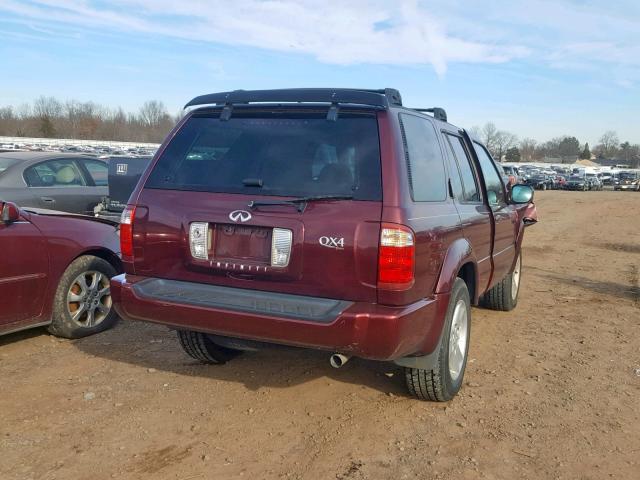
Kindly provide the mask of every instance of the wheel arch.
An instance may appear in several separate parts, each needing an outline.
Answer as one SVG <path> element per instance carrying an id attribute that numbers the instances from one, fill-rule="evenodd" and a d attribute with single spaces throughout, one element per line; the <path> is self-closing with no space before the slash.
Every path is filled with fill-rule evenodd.
<path id="1" fill-rule="evenodd" d="M 116 270 L 118 274 L 119 274 L 124 272 L 122 262 L 119 256 L 110 250 L 105 248 L 94 248 L 82 252 L 77 255 L 69 264 L 74 261 L 83 256 L 94 256 L 102 259 L 106 261 L 112 265 Z"/>
<path id="2" fill-rule="evenodd" d="M 473 305 L 477 304 L 477 298 L 476 294 L 477 288 L 477 269 L 475 265 L 470 260 L 460 267 L 458 271 L 457 277 L 461 278 L 466 283 L 470 298 Z"/>
<path id="3" fill-rule="evenodd" d="M 477 304 L 479 294 L 478 281 L 478 268 L 476 259 L 471 245 L 466 238 L 459 238 L 451 244 L 445 256 L 436 286 L 435 293 L 446 293 L 450 291 L 456 278 L 460 277 L 464 280 L 468 288 L 472 304 Z"/>

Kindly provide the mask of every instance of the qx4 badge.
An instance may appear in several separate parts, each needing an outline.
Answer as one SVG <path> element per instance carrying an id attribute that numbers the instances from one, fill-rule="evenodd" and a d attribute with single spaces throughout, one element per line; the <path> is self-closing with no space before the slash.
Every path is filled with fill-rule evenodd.
<path id="1" fill-rule="evenodd" d="M 338 237 L 323 236 L 319 238 L 319 242 L 321 246 L 330 248 L 339 249 L 344 249 L 344 238 L 342 237 L 338 238 Z"/>

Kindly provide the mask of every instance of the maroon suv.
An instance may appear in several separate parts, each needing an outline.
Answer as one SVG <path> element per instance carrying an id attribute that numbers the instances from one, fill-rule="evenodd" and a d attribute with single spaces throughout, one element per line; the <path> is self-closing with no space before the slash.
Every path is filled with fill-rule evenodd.
<path id="1" fill-rule="evenodd" d="M 126 273 L 112 279 L 112 293 L 118 313 L 124 318 L 162 323 L 175 328 L 185 352 L 206 363 L 222 363 L 241 350 L 252 350 L 270 342 L 328 350 L 333 366 L 340 366 L 351 356 L 390 361 L 405 367 L 408 389 L 419 398 L 443 401 L 452 398 L 461 387 L 469 346 L 470 306 L 482 302 L 493 309 L 510 310 L 516 306 L 520 280 L 523 227 L 535 217 L 531 187 L 516 185 L 507 190 L 487 149 L 462 130 L 446 122 L 446 112 L 438 108 L 423 110 L 405 108 L 397 90 L 300 89 L 226 92 L 197 97 L 186 105 L 193 108 L 167 138 L 133 192 L 121 222 L 121 249 Z"/>

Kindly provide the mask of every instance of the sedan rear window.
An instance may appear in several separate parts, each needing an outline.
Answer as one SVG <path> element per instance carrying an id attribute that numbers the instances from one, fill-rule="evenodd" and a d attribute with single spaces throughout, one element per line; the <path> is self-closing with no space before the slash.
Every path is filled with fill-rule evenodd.
<path id="1" fill-rule="evenodd" d="M 0 173 L 2 172 L 8 168 L 12 165 L 16 163 L 16 160 L 12 159 L 2 158 L 0 158 Z"/>
<path id="2" fill-rule="evenodd" d="M 86 182 L 78 167 L 74 161 L 67 159 L 54 160 L 46 161 L 25 169 L 24 174 L 24 178 L 28 186 L 33 187 L 74 187 L 85 186 Z"/>
<path id="3" fill-rule="evenodd" d="M 341 195 L 350 196 L 357 200 L 381 200 L 381 179 L 379 141 L 376 116 L 368 113 L 341 113 L 337 121 L 328 121 L 325 115 L 289 111 L 278 114 L 266 113 L 238 116 L 222 122 L 217 116 L 195 115 L 178 132 L 159 159 L 146 184 L 146 188 L 285 196 Z"/>

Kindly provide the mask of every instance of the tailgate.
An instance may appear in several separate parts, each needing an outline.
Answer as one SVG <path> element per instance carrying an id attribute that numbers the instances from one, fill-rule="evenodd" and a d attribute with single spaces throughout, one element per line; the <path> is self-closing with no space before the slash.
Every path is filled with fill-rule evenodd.
<path id="1" fill-rule="evenodd" d="M 145 189 L 138 200 L 135 217 L 135 236 L 134 253 L 136 274 L 152 277 L 345 300 L 376 302 L 376 288 L 378 244 L 380 232 L 381 201 L 326 200 L 310 202 L 301 213 L 292 205 L 266 205 L 250 209 L 247 204 L 257 196 L 198 192 Z M 201 241 L 207 253 L 195 258 L 192 245 L 206 230 L 206 240 Z M 286 251 L 289 242 L 290 248 L 286 264 L 274 265 L 274 256 Z M 194 224 L 199 228 L 197 232 L 191 228 Z"/>
<path id="2" fill-rule="evenodd" d="M 374 111 L 341 109 L 336 121 L 328 121 L 326 107 L 250 108 L 246 110 L 234 109 L 232 117 L 221 121 L 218 110 L 193 113 L 172 139 L 154 165 L 146 182 L 136 201 L 133 243 L 136 273 L 141 275 L 251 289 L 355 301 L 376 302 L 377 259 L 382 203 L 381 168 L 377 118 Z M 299 201 L 306 199 L 306 209 L 286 201 Z"/>

